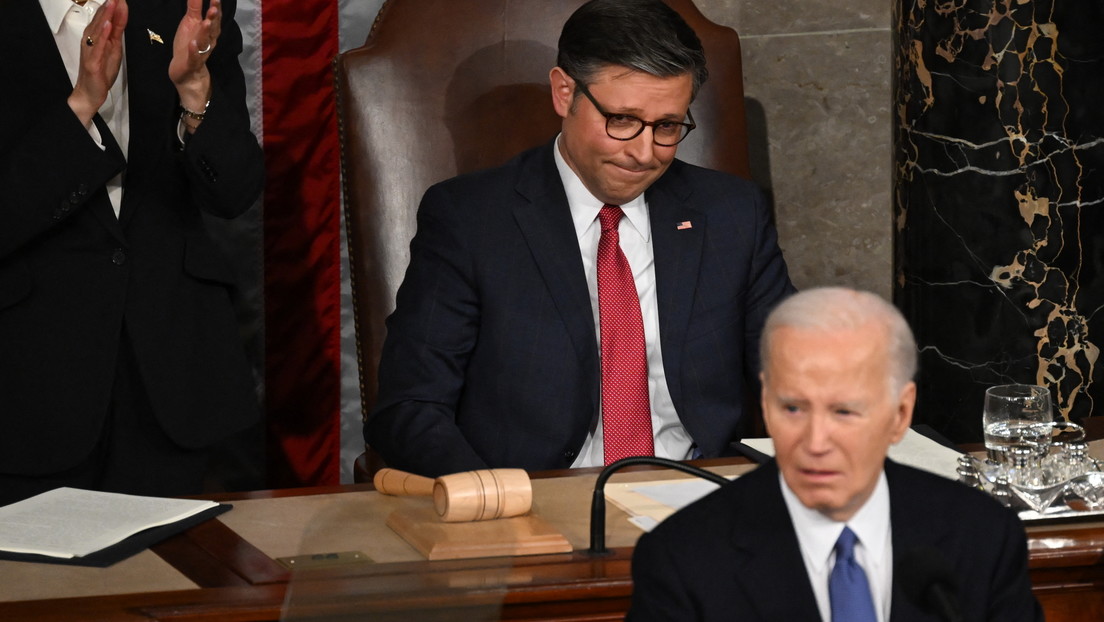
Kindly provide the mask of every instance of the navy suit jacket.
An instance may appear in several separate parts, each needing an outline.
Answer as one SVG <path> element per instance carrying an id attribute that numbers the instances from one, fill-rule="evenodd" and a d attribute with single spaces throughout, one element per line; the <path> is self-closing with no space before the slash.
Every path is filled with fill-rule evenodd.
<path id="1" fill-rule="evenodd" d="M 821 619 L 790 517 L 781 493 L 776 462 L 772 460 L 677 513 L 638 540 L 633 559 L 634 598 L 628 619 L 632 622 L 736 620 L 747 621 L 813 621 Z M 963 620 L 1000 622 L 1043 620 L 1042 612 L 1031 591 L 1024 529 L 1017 516 L 980 492 L 956 482 L 886 460 L 885 471 L 889 487 L 893 554 L 895 562 L 916 549 L 943 554 L 956 578 Z M 890 622 L 940 620 L 909 600 L 900 583 L 900 572 L 894 572 Z"/>
<path id="2" fill-rule="evenodd" d="M 488 467 L 569 468 L 581 448 L 599 410 L 599 354 L 592 309 L 576 234 L 550 143 L 521 154 L 500 168 L 462 176 L 430 187 L 421 202 L 409 266 L 390 318 L 380 366 L 378 402 L 365 423 L 365 437 L 390 466 L 430 475 Z M 765 316 L 777 301 L 792 291 L 768 207 L 754 185 L 740 178 L 676 161 L 646 192 L 652 229 L 660 336 L 666 378 L 677 413 L 704 456 L 716 456 L 743 433 L 745 398 L 758 399 L 754 379 L 758 372 L 758 340 Z"/>
<path id="3" fill-rule="evenodd" d="M 234 280 L 230 267 L 207 233 L 200 212 L 231 218 L 249 209 L 263 185 L 263 155 L 250 129 L 240 66 L 241 35 L 233 20 L 234 2 L 223 2 L 222 33 L 208 62 L 213 90 L 206 120 L 182 149 L 177 137 L 178 97 L 167 73 L 174 34 L 185 9 L 186 0 L 143 0 L 130 3 L 125 45 L 130 117 L 129 155 L 126 162 L 108 132 L 108 150 L 100 150 L 65 102 L 73 88 L 38 0 L 5 0 L 0 29 L 0 82 L 12 89 L 0 98 L 0 330 L 0 472 L 27 475 L 53 473 L 75 465 L 89 454 L 99 439 L 108 408 L 124 323 L 157 419 L 171 438 L 185 447 L 202 447 L 255 421 L 260 413 L 230 299 Z M 104 185 L 124 168 L 126 172 L 120 218 L 115 218 Z"/>

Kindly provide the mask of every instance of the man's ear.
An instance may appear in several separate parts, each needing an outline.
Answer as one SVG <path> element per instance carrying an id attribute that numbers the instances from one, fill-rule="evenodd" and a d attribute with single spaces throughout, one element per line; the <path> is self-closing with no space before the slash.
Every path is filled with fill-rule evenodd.
<path id="1" fill-rule="evenodd" d="M 915 382 L 909 381 L 905 386 L 900 393 L 898 400 L 897 411 L 896 415 L 897 419 L 894 424 L 894 431 L 892 437 L 892 443 L 898 443 L 904 436 L 911 424 L 916 399 L 917 389 Z"/>
<path id="2" fill-rule="evenodd" d="M 760 387 L 761 387 L 760 396 L 760 406 L 764 425 L 767 435 L 771 437 L 770 430 L 770 418 L 768 417 L 767 402 L 767 385 L 765 372 L 761 371 L 759 375 Z"/>
<path id="3" fill-rule="evenodd" d="M 575 82 L 565 71 L 558 67 L 554 67 L 550 72 L 550 78 L 552 101 L 556 113 L 563 118 L 567 117 L 572 105 L 574 98 L 575 86 Z"/>

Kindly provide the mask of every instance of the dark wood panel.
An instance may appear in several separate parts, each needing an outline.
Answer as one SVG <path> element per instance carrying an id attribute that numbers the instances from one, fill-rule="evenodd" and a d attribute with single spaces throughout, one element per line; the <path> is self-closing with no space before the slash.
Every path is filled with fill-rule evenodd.
<path id="1" fill-rule="evenodd" d="M 76 620 L 94 620 L 98 622 L 132 622 L 164 619 L 171 620 L 189 620 L 213 622 L 251 622 L 280 620 L 281 608 L 287 585 L 272 585 L 229 588 L 212 588 L 179 591 L 0 603 L 0 619 L 12 622 L 72 622 Z"/>
<path id="2" fill-rule="evenodd" d="M 238 587 L 219 587 L 184 591 L 0 604 L 0 618 L 7 620 L 167 620 L 183 622 L 280 620 L 282 616 L 297 619 L 355 620 L 371 613 L 373 620 L 436 620 L 472 618 L 514 620 L 604 621 L 621 619 L 631 597 L 630 549 L 615 549 L 610 556 L 592 558 L 585 552 L 533 557 L 353 565 L 295 573 L 284 583 Z M 1032 580 L 1050 621 L 1104 619 L 1104 567 L 1101 563 L 1061 565 L 1052 551 L 1041 566 L 1033 563 Z M 1099 537 L 1098 529 L 1072 531 Z M 1073 559 L 1083 561 L 1089 559 L 1078 553 Z"/>
<path id="3" fill-rule="evenodd" d="M 1095 589 L 1075 590 L 1067 590 L 1059 592 L 1040 592 L 1036 589 L 1036 594 L 1044 610 L 1048 622 L 1079 622 L 1104 620 L 1104 588 L 1098 584 Z"/>
<path id="4" fill-rule="evenodd" d="M 584 553 L 526 557 L 346 566 L 294 573 L 287 587 L 281 612 L 276 611 L 278 603 L 263 604 L 255 601 L 232 612 L 236 619 L 260 619 L 281 613 L 292 619 L 360 619 L 370 614 L 372 620 L 433 620 L 478 619 L 529 620 L 621 620 L 631 596 L 630 560 L 631 549 L 618 549 L 609 556 L 594 559 Z M 144 607 L 146 613 L 161 620 L 204 620 L 220 612 L 207 601 L 191 603 L 179 602 L 170 607 Z"/>

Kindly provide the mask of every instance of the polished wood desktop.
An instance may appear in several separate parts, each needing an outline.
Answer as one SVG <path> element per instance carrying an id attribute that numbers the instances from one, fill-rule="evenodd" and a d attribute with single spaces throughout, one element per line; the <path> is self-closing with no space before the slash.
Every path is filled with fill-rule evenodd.
<path id="1" fill-rule="evenodd" d="M 630 569 L 632 546 L 640 532 L 620 509 L 610 506 L 607 521 L 609 555 L 596 557 L 587 553 L 589 505 L 596 469 L 534 474 L 534 511 L 557 527 L 576 547 L 573 553 L 428 562 L 383 525 L 387 515 L 399 507 L 429 500 L 386 497 L 363 485 L 249 493 L 219 498 L 235 504 L 234 510 L 108 569 L 0 562 L 0 605 L 0 620 L 129 620 L 222 621 L 348 619 L 395 620 L 621 620 L 628 605 L 632 588 Z M 1104 620 L 1104 520 L 1028 526 L 1032 581 L 1049 620 Z M 672 471 L 639 470 L 615 476 L 610 483 L 686 477 Z M 723 474 L 736 474 L 751 467 L 743 461 L 704 461 L 703 465 Z M 294 557 L 298 570 L 289 570 L 276 559 Z M 372 559 L 354 558 L 355 551 Z"/>

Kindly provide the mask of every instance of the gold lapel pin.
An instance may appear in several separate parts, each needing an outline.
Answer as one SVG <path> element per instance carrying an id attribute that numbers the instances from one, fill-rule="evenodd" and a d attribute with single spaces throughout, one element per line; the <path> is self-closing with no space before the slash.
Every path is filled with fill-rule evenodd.
<path id="1" fill-rule="evenodd" d="M 165 44 L 160 35 L 151 30 L 147 29 L 149 40 L 151 44 L 154 42 L 161 44 Z"/>

